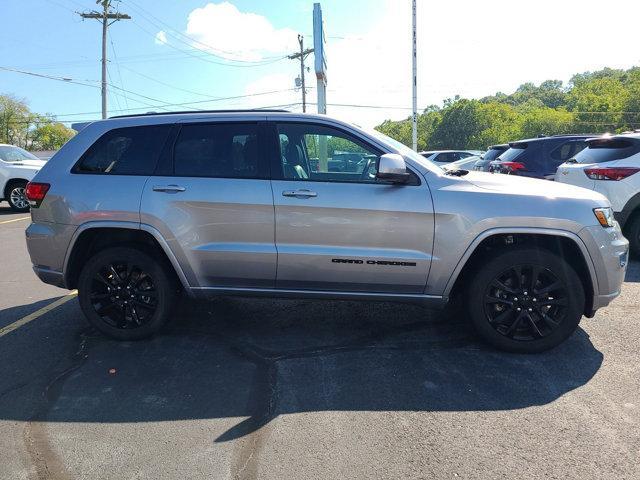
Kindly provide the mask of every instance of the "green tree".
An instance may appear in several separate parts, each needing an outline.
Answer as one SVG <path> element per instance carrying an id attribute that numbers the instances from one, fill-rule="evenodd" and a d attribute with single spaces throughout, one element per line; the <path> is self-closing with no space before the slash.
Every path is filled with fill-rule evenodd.
<path id="1" fill-rule="evenodd" d="M 567 105 L 569 110 L 575 112 L 574 122 L 578 128 L 584 131 L 605 131 L 623 127 L 623 112 L 629 101 L 630 95 L 618 75 L 610 77 L 596 76 L 579 80 L 567 95 Z"/>
<path id="2" fill-rule="evenodd" d="M 33 147 L 34 147 L 40 150 L 56 150 L 62 147 L 68 140 L 74 136 L 75 132 L 60 123 L 45 123 L 40 125 L 34 130 L 33 137 Z"/>
<path id="3" fill-rule="evenodd" d="M 434 130 L 429 142 L 431 148 L 453 149 L 458 148 L 474 148 L 480 146 L 482 131 L 488 126 L 486 117 L 481 113 L 481 103 L 476 100 L 459 99 L 453 101 L 443 110 L 441 120 Z"/>
<path id="4" fill-rule="evenodd" d="M 14 96 L 10 95 L 0 95 L 0 143 L 4 143 L 15 144 L 21 146 L 25 146 L 28 135 L 28 130 L 33 117 L 25 101 Z"/>

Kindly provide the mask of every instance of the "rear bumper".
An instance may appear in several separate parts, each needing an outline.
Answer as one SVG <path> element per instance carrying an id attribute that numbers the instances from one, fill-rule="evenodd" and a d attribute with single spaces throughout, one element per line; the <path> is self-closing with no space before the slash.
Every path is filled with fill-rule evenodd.
<path id="1" fill-rule="evenodd" d="M 42 282 L 66 289 L 64 282 L 64 276 L 62 272 L 51 270 L 43 267 L 33 266 L 33 270 Z"/>
<path id="2" fill-rule="evenodd" d="M 27 249 L 29 253 L 33 267 L 35 273 L 43 282 L 65 288 L 64 283 L 64 261 L 68 245 L 76 227 L 71 225 L 49 223 L 45 222 L 36 222 L 29 225 L 25 232 Z"/>

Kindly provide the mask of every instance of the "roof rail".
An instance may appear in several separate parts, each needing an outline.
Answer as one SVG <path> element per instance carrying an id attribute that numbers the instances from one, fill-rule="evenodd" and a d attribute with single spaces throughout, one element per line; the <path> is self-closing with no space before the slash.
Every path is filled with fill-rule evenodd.
<path id="1" fill-rule="evenodd" d="M 110 119 L 119 118 L 142 117 L 148 116 L 182 114 L 198 114 L 221 113 L 244 113 L 242 112 L 251 113 L 261 112 L 274 113 L 289 113 L 289 110 L 279 109 L 261 109 L 257 108 L 255 109 L 232 109 L 210 110 L 200 110 L 178 111 L 156 112 L 151 112 L 136 114 L 130 114 L 113 116 L 109 117 Z"/>
<path id="2" fill-rule="evenodd" d="M 570 133 L 566 134 L 555 134 L 551 136 L 554 137 L 571 137 L 575 136 L 580 137 L 589 136 L 593 136 L 593 137 L 602 135 L 602 133 Z"/>

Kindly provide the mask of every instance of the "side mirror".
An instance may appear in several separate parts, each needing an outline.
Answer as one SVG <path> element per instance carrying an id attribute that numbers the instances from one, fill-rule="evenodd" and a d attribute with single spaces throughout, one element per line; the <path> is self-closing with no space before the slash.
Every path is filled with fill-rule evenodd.
<path id="1" fill-rule="evenodd" d="M 410 173 L 407 172 L 405 160 L 400 154 L 383 154 L 379 159 L 376 178 L 394 183 L 406 183 L 410 178 Z"/>

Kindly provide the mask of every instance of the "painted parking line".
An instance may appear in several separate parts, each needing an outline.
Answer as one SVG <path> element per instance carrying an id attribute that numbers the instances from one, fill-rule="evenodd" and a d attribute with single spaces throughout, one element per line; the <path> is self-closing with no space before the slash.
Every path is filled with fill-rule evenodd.
<path id="1" fill-rule="evenodd" d="M 29 216 L 27 217 L 22 217 L 20 218 L 3 221 L 0 221 L 0 224 L 5 224 L 19 221 L 26 220 L 32 218 Z"/>
<path id="2" fill-rule="evenodd" d="M 77 290 L 75 290 L 63 297 L 20 319 L 0 329 L 0 337 L 1 337 L 13 331 L 38 318 L 61 305 L 73 299 L 77 296 Z"/>

